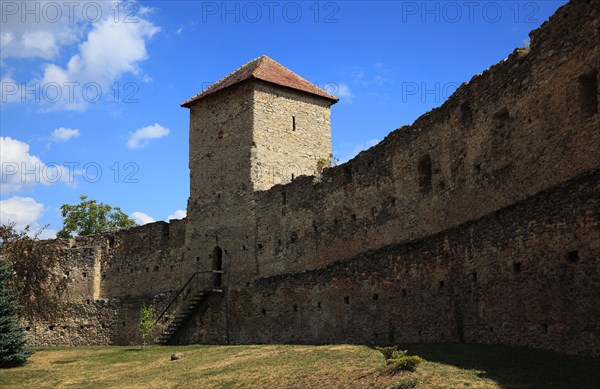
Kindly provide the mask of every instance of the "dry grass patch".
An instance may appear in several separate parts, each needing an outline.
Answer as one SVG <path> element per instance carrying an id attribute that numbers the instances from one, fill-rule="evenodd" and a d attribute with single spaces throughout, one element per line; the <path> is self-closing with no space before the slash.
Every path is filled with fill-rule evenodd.
<path id="1" fill-rule="evenodd" d="M 572 357 L 536 351 L 495 346 L 485 346 L 458 344 L 438 345 L 401 345 L 402 349 L 421 356 L 427 360 L 416 372 L 393 374 L 386 368 L 382 353 L 366 346 L 334 345 L 320 346 L 272 345 L 216 346 L 150 346 L 143 350 L 136 347 L 84 347 L 39 349 L 24 367 L 0 371 L 0 387 L 5 388 L 62 388 L 69 387 L 86 388 L 109 387 L 146 388 L 186 388 L 191 387 L 214 388 L 393 388 L 401 389 L 416 388 L 560 388 L 568 387 L 591 388 L 598 384 L 600 367 L 597 359 Z M 174 352 L 183 355 L 181 359 L 172 362 L 170 357 Z"/>

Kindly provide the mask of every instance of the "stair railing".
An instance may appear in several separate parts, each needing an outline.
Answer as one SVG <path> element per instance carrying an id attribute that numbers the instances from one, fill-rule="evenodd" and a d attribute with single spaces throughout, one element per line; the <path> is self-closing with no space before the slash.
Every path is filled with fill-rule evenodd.
<path id="1" fill-rule="evenodd" d="M 195 282 L 195 292 L 198 292 L 202 290 L 207 291 L 214 288 L 207 287 L 207 275 L 212 276 L 208 278 L 208 283 L 213 282 L 212 275 L 215 273 L 223 273 L 220 271 L 208 270 L 210 271 L 199 271 L 195 272 L 179 290 L 172 299 L 166 307 L 160 314 L 154 323 L 152 328 L 156 328 L 162 318 L 168 313 L 170 309 L 177 301 L 187 288 Z M 200 281 L 202 281 L 202 287 L 200 290 Z M 190 294 L 191 296 L 191 289 Z"/>

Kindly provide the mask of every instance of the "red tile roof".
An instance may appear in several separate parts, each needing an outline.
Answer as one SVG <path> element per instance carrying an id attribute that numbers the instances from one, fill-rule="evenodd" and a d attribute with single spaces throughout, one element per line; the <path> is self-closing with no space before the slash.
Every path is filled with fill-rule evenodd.
<path id="1" fill-rule="evenodd" d="M 225 77 L 210 86 L 200 93 L 182 103 L 180 106 L 189 108 L 193 103 L 209 95 L 243 81 L 249 79 L 253 78 L 316 95 L 331 100 L 335 103 L 340 99 L 335 96 L 328 93 L 314 84 L 306 80 L 277 62 L 264 55 L 246 63 Z"/>

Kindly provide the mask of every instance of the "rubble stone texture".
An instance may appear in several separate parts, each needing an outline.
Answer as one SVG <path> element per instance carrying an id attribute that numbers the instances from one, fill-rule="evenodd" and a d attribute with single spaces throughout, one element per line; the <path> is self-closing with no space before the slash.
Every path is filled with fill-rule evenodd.
<path id="1" fill-rule="evenodd" d="M 380 143 L 348 162 L 315 176 L 319 160 L 328 159 L 331 151 L 330 108 L 336 99 L 284 78 L 268 78 L 256 70 L 262 60 L 280 72 L 265 56 L 243 66 L 244 77 L 184 103 L 190 111 L 190 195 L 186 220 L 150 224 L 113 234 L 58 241 L 73 263 L 66 313 L 54 323 L 26 323 L 33 344 L 128 344 L 136 342 L 137 315 L 142 304 L 154 304 L 160 313 L 196 271 L 221 270 L 208 280 L 223 291 L 207 295 L 171 338 L 170 343 L 328 343 L 469 342 L 519 345 L 577 354 L 598 355 L 600 351 L 600 127 L 599 103 L 600 23 L 598 1 L 573 0 L 561 9 L 539 29 L 532 32 L 530 50 L 517 50 L 506 59 L 464 84 L 441 106 L 407 126 L 394 130 Z"/>

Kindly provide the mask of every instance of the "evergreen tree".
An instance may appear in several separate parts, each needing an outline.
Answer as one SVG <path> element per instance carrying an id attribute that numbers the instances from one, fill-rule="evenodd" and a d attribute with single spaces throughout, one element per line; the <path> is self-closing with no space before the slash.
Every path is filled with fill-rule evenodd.
<path id="1" fill-rule="evenodd" d="M 25 334 L 24 330 L 17 320 L 16 314 L 18 307 L 15 294 L 8 288 L 8 282 L 11 272 L 9 265 L 4 261 L 0 259 L 0 367 L 13 367 L 23 364 L 33 352 L 25 347 Z"/>

